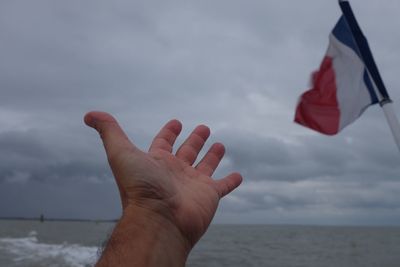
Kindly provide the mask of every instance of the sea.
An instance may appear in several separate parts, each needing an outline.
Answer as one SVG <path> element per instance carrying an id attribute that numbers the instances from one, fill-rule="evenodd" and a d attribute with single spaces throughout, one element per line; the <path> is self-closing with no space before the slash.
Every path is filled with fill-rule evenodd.
<path id="1" fill-rule="evenodd" d="M 212 267 L 226 266 L 233 267 L 259 266 L 274 267 L 339 267 L 378 267 L 400 267 L 400 227 L 311 226 L 263 225 L 211 225 L 208 231 L 196 246 L 191 253 L 186 266 L 193 267 L 201 266 Z M 113 229 L 114 223 L 110 222 L 85 222 L 10 220 L 0 220 L 0 267 L 80 267 L 93 266 L 99 256 L 103 244 Z"/>

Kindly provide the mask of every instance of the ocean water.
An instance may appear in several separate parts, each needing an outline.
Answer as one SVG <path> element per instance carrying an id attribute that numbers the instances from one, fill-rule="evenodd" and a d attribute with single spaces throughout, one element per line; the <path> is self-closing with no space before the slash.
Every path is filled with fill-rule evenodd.
<path id="1" fill-rule="evenodd" d="M 248 266 L 295 267 L 339 266 L 343 267 L 370 266 L 396 267 L 400 266 L 400 227 L 329 227 L 307 226 L 223 225 L 213 225 L 191 253 L 187 265 L 191 267 L 202 266 L 220 266 L 241 267 Z M 98 257 L 98 250 L 113 228 L 113 223 L 77 222 L 48 222 L 41 223 L 37 221 L 0 221 L 0 266 L 15 267 L 27 266 L 32 267 L 81 267 L 92 266 Z"/>

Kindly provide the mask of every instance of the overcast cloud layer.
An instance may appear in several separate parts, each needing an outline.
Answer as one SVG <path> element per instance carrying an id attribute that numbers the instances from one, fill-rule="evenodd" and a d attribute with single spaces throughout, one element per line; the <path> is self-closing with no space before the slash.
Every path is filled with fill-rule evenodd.
<path id="1" fill-rule="evenodd" d="M 395 146 L 379 106 L 371 107 L 359 120 L 334 137 L 321 136 L 292 122 L 298 96 L 307 88 L 310 73 L 318 67 L 328 45 L 328 34 L 341 14 L 336 1 L 319 0 L 297 1 L 160 1 L 24 1 L 2 0 L 0 6 L 0 216 L 38 216 L 42 213 L 49 217 L 110 219 L 120 215 L 119 198 L 98 135 L 82 123 L 83 114 L 93 109 L 108 111 L 116 116 L 131 138 L 139 147 L 146 149 L 154 134 L 169 118 L 179 118 L 184 124 L 184 137 L 196 124 L 205 123 L 211 127 L 213 134 L 208 146 L 219 140 L 227 146 L 227 154 L 215 176 L 221 177 L 232 171 L 240 171 L 245 179 L 243 185 L 222 201 L 215 222 L 228 223 L 380 224 L 400 224 L 400 155 Z M 398 0 L 375 1 L 371 0 L 353 0 L 353 7 L 368 38 L 398 114 L 400 114 L 400 84 L 398 76 L 400 38 L 398 34 L 400 5 Z"/>

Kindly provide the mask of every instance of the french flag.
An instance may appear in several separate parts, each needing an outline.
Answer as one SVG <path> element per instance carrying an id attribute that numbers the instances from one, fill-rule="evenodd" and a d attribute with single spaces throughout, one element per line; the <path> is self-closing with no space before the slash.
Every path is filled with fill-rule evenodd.
<path id="1" fill-rule="evenodd" d="M 379 102 L 370 74 L 365 65 L 362 54 L 353 34 L 346 17 L 342 16 L 334 28 L 330 36 L 330 43 L 326 55 L 321 64 L 320 69 L 312 75 L 312 88 L 308 91 L 301 95 L 296 111 L 295 118 L 295 122 L 324 134 L 331 135 L 336 134 L 345 127 L 353 122 L 370 106 Z"/>

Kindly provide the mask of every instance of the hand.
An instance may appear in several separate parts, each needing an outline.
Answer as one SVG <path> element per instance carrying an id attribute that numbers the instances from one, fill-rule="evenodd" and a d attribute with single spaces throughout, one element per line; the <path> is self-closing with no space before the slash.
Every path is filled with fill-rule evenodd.
<path id="1" fill-rule="evenodd" d="M 169 121 L 155 137 L 147 153 L 140 150 L 130 141 L 113 117 L 107 113 L 97 112 L 90 112 L 85 117 L 85 123 L 98 131 L 103 141 L 108 159 L 119 189 L 124 214 L 134 222 L 139 219 L 140 214 L 145 214 L 146 221 L 157 222 L 156 225 L 165 225 L 168 230 L 181 235 L 178 240 L 183 240 L 184 246 L 188 252 L 206 231 L 215 213 L 220 199 L 241 184 L 242 177 L 239 173 L 233 173 L 220 180 L 215 180 L 210 177 L 217 167 L 225 152 L 224 146 L 219 143 L 213 145 L 197 165 L 193 166 L 199 153 L 210 134 L 209 128 L 203 125 L 197 126 L 176 153 L 172 154 L 174 143 L 182 128 L 181 123 L 176 120 Z"/>

